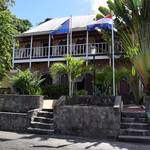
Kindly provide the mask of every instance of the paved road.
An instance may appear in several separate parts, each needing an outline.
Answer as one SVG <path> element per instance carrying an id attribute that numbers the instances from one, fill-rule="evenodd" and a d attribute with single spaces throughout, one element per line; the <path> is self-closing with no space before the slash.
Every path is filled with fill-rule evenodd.
<path id="1" fill-rule="evenodd" d="M 63 136 L 54 136 L 52 137 L 48 136 L 44 136 L 29 134 L 22 134 L 7 132 L 0 131 L 0 150 L 57 150 L 55 149 L 62 150 L 150 150 L 150 144 L 129 143 L 118 142 L 112 141 L 108 141 L 96 140 L 92 139 L 75 137 Z"/>

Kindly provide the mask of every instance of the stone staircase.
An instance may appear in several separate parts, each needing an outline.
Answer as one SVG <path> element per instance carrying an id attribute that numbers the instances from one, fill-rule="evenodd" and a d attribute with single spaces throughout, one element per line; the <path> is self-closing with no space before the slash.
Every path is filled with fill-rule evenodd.
<path id="1" fill-rule="evenodd" d="M 54 129 L 53 116 L 53 109 L 41 109 L 43 110 L 39 110 L 36 117 L 35 115 L 30 124 L 30 127 L 28 129 L 29 133 L 40 134 L 48 134 L 50 135 L 54 133 Z"/>
<path id="2" fill-rule="evenodd" d="M 121 117 L 120 133 L 119 137 L 118 137 L 120 141 L 135 142 L 150 142 L 150 133 L 149 129 L 147 116 L 145 112 L 122 112 Z"/>

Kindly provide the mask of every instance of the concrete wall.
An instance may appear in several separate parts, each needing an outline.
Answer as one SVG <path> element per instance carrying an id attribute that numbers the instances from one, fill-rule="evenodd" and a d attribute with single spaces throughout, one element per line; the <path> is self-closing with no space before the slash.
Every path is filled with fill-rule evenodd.
<path id="1" fill-rule="evenodd" d="M 42 107 L 43 103 L 43 97 L 41 96 L 34 96 L 18 95 L 0 95 L 0 112 L 9 112 L 24 113 L 29 111 L 30 110 Z"/>
<path id="2" fill-rule="evenodd" d="M 42 107 L 43 103 L 43 97 L 41 96 L 36 96 L 10 95 L 0 95 L 0 130 L 11 131 L 22 132 L 26 132 L 28 127 L 29 127 L 30 121 L 35 112 L 35 109 L 37 109 L 37 110 Z"/>
<path id="3" fill-rule="evenodd" d="M 121 110 L 120 112 L 121 107 L 116 107 L 112 106 L 106 107 L 108 106 L 99 107 L 101 106 L 91 106 L 71 105 L 73 106 L 67 105 L 60 105 L 55 108 L 54 113 L 54 118 L 56 133 L 63 134 L 73 135 L 86 136 L 92 137 L 107 138 L 116 138 L 119 134 L 120 126 Z"/>
<path id="4" fill-rule="evenodd" d="M 25 132 L 26 132 L 28 127 L 29 127 L 30 119 L 27 113 L 20 113 L 4 112 L 0 112 L 0 130 L 10 131 Z"/>

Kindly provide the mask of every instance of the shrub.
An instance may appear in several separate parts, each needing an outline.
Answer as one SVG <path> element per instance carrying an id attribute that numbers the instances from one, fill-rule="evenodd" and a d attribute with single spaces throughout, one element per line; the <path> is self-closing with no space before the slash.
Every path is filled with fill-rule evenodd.
<path id="1" fill-rule="evenodd" d="M 41 76 L 36 73 L 32 73 L 31 71 L 27 69 L 28 70 L 22 71 L 19 70 L 19 72 L 11 78 L 11 80 L 12 86 L 15 92 L 19 94 L 30 95 L 41 95 L 42 91 L 40 85 L 43 81 L 45 79 L 41 79 Z"/>
<path id="2" fill-rule="evenodd" d="M 57 99 L 61 96 L 64 95 L 68 95 L 69 91 L 68 86 L 62 85 L 50 85 L 44 89 L 43 90 L 43 95 L 45 95 L 49 97 L 49 98 L 53 98 Z"/>
<path id="3" fill-rule="evenodd" d="M 75 95 L 78 96 L 87 96 L 88 94 L 89 93 L 85 90 L 80 90 L 76 92 Z"/>

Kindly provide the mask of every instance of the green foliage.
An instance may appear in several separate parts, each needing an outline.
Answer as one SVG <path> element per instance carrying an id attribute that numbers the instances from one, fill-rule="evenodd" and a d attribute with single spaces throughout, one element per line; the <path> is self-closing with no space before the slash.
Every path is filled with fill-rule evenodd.
<path id="1" fill-rule="evenodd" d="M 57 99 L 63 95 L 68 95 L 68 90 L 69 92 L 68 86 L 62 85 L 49 85 L 49 86 L 45 88 L 43 87 L 42 91 L 43 89 L 43 95 L 48 96 L 48 98 L 53 98 Z"/>
<path id="2" fill-rule="evenodd" d="M 15 4 L 15 0 L 0 0 L 0 10 L 6 10 L 9 6 L 13 6 Z"/>
<path id="3" fill-rule="evenodd" d="M 134 65 L 143 84 L 144 84 L 145 90 L 147 94 L 150 94 L 150 90 L 149 79 L 149 72 L 146 70 L 149 69 L 148 59 L 150 58 L 149 51 L 150 53 L 150 15 L 149 11 L 150 7 L 150 4 L 148 0 L 117 0 L 111 1 L 113 0 L 108 0 L 108 4 L 109 8 L 114 14 L 116 18 L 115 21 L 115 25 L 118 30 L 119 37 L 122 41 L 123 47 L 126 52 L 127 56 L 129 57 L 131 61 Z M 101 13 L 103 13 L 102 10 Z"/>
<path id="4" fill-rule="evenodd" d="M 66 64 L 60 63 L 55 63 L 51 66 L 50 71 L 50 72 L 52 76 L 52 78 L 56 78 L 58 76 L 62 74 L 66 74 L 68 75 L 69 83 L 69 96 L 72 96 L 73 94 L 74 83 L 76 82 L 76 79 L 80 77 L 84 74 L 90 69 L 85 66 L 84 65 L 85 61 L 82 59 L 76 59 L 72 57 L 69 56 L 65 58 L 66 62 Z"/>
<path id="5" fill-rule="evenodd" d="M 4 64 L 1 63 L 0 66 L 0 79 L 1 81 L 4 76 L 6 71 L 5 68 Z"/>
<path id="6" fill-rule="evenodd" d="M 53 19 L 54 18 L 46 18 L 46 19 L 38 24 L 39 25 L 44 23 Z"/>
<path id="7" fill-rule="evenodd" d="M 79 77 L 82 75 L 83 71 L 85 71 L 83 66 L 85 62 L 83 59 L 76 59 L 72 57 L 66 57 L 65 60 L 66 60 L 66 64 L 61 63 L 57 63 L 53 64 L 50 70 L 52 77 L 54 78 L 58 75 L 67 73 L 66 74 L 72 73 L 71 74 L 71 80 L 74 81 Z"/>
<path id="8" fill-rule="evenodd" d="M 87 96 L 88 94 L 89 93 L 85 90 L 80 90 L 76 92 L 75 95 L 78 96 Z"/>
<path id="9" fill-rule="evenodd" d="M 0 64 L 4 64 L 3 65 L 7 71 L 8 70 L 11 68 L 12 52 L 13 44 L 13 39 L 16 34 L 20 33 L 28 29 L 31 27 L 31 23 L 27 20 L 22 20 L 15 17 L 17 16 L 11 15 L 13 14 L 9 11 L 9 7 L 13 5 L 15 1 L 13 0 L 0 0 Z"/>
<path id="10" fill-rule="evenodd" d="M 143 53 L 139 53 L 134 59 L 133 62 L 135 67 L 140 75 L 141 80 L 144 85 L 145 89 L 145 93 L 149 95 L 150 95 L 150 51 L 144 51 Z"/>
<path id="11" fill-rule="evenodd" d="M 110 9 L 106 8 L 108 7 L 101 6 L 100 5 L 99 10 L 103 16 L 103 17 L 108 15 L 109 13 L 110 15 Z"/>
<path id="12" fill-rule="evenodd" d="M 99 88 L 101 95 L 111 95 L 112 93 L 112 86 L 113 78 L 112 73 L 113 75 L 112 68 L 109 66 L 104 67 L 102 70 L 97 71 L 96 76 L 96 83 Z M 121 68 L 119 69 L 115 69 L 115 79 L 116 85 L 122 80 L 127 78 L 128 74 L 128 70 L 125 68 Z"/>
<path id="13" fill-rule="evenodd" d="M 11 66 L 11 60 L 12 46 L 13 36 L 14 36 L 16 32 L 17 34 L 16 29 L 13 23 L 13 18 L 11 14 L 8 10 L 2 10 L 4 11 L 0 11 L 0 64 L 4 64 L 6 69 L 9 69 Z"/>
<path id="14" fill-rule="evenodd" d="M 67 69 L 65 64 L 61 63 L 55 63 L 51 66 L 50 71 L 51 75 L 54 80 L 58 75 L 59 75 L 67 73 Z"/>
<path id="15" fill-rule="evenodd" d="M 29 20 L 16 18 L 16 16 L 14 16 L 14 24 L 16 28 L 19 33 L 22 33 L 26 31 L 32 27 L 32 25 L 30 21 Z"/>
<path id="16" fill-rule="evenodd" d="M 19 70 L 19 72 L 11 78 L 12 86 L 14 88 L 15 92 L 19 93 L 17 94 L 32 95 L 40 95 L 42 91 L 40 87 L 40 85 L 43 81 L 45 79 L 41 79 L 41 76 L 36 73 L 30 73 L 32 72 L 28 70 L 22 71 Z"/>

